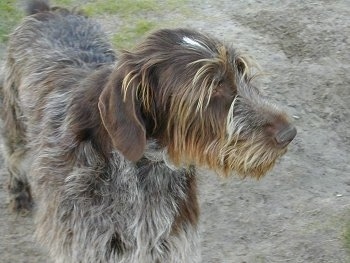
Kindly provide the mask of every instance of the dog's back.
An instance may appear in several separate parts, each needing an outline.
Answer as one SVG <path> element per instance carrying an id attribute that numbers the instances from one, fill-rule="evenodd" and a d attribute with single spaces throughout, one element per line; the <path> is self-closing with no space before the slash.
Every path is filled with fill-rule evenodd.
<path id="1" fill-rule="evenodd" d="M 12 49 L 8 52 L 14 57 L 18 56 L 22 61 L 26 58 L 22 56 L 24 46 L 26 55 L 31 57 L 30 61 L 37 57 L 41 64 L 45 58 L 51 63 L 56 60 L 61 66 L 63 61 L 68 66 L 74 65 L 81 66 L 90 66 L 94 67 L 101 64 L 114 62 L 115 58 L 115 54 L 106 37 L 99 25 L 91 21 L 78 12 L 70 11 L 66 9 L 56 7 L 50 9 L 44 2 L 38 1 L 33 1 L 27 13 L 33 14 L 25 19 L 22 24 L 12 35 L 9 45 Z"/>

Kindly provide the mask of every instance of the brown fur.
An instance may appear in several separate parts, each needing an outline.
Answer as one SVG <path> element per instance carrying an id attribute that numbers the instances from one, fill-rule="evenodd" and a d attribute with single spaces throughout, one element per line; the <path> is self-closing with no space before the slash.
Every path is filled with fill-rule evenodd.
<path id="1" fill-rule="evenodd" d="M 57 262 L 97 262 L 160 263 L 201 262 L 197 227 L 199 214 L 196 179 L 196 166 L 209 168 L 223 175 L 235 173 L 245 176 L 261 177 L 273 166 L 277 158 L 286 153 L 286 146 L 294 137 L 296 132 L 284 113 L 270 103 L 252 83 L 253 62 L 230 46 L 212 37 L 187 29 L 165 29 L 152 33 L 132 51 L 122 53 L 118 59 L 101 30 L 94 22 L 74 12 L 59 8 L 51 9 L 43 2 L 35 2 L 30 8 L 34 14 L 26 18 L 11 36 L 5 65 L 2 118 L 4 123 L 5 157 L 10 177 L 9 192 L 15 211 L 29 211 L 32 205 L 32 193 L 36 203 L 36 235 L 40 243 L 46 246 L 52 258 Z"/>

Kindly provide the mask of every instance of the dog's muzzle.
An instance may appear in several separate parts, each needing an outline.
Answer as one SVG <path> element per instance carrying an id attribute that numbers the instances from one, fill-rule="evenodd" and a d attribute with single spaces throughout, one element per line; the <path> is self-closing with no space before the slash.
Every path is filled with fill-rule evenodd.
<path id="1" fill-rule="evenodd" d="M 273 135 L 277 147 L 282 148 L 286 147 L 295 137 L 297 133 L 297 131 L 295 127 L 289 124 L 289 125 L 282 126 L 280 129 L 276 130 L 275 134 Z"/>

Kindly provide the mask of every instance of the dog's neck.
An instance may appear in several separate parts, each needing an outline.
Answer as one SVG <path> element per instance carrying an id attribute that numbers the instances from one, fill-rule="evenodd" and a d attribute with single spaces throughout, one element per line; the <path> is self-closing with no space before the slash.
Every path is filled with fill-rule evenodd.
<path id="1" fill-rule="evenodd" d="M 188 165 L 178 166 L 180 165 L 175 165 L 171 160 L 168 154 L 167 149 L 166 147 L 162 147 L 154 140 L 148 140 L 144 155 L 144 157 L 139 160 L 136 165 L 139 167 L 145 165 L 159 165 L 164 166 L 173 171 L 180 170 L 192 170 L 195 168 L 192 166 Z"/>

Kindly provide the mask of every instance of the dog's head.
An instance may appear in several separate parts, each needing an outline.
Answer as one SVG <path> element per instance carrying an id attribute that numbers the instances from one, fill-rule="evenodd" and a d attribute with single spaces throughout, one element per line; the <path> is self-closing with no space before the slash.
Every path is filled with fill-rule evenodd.
<path id="1" fill-rule="evenodd" d="M 128 159 L 136 161 L 142 157 L 148 139 L 156 139 L 160 145 L 166 147 L 170 158 L 176 164 L 192 164 L 204 166 L 227 175 L 233 171 L 244 176 L 249 175 L 259 177 L 265 174 L 273 165 L 278 157 L 286 152 L 286 147 L 296 134 L 295 128 L 290 125 L 285 114 L 269 103 L 256 87 L 252 85 L 252 64 L 250 60 L 240 55 L 232 48 L 215 39 L 191 30 L 177 29 L 175 30 L 161 30 L 152 34 L 133 51 L 123 53 L 118 64 L 100 98 L 99 105 L 102 119 L 115 147 Z"/>

